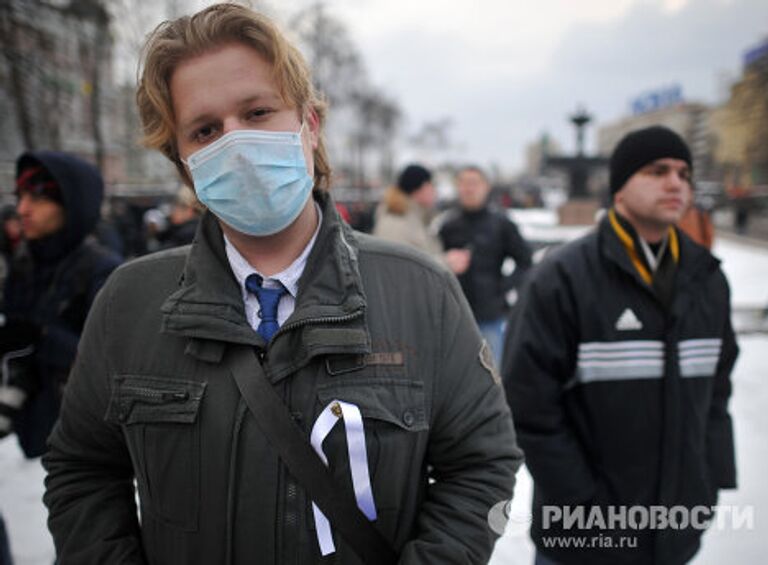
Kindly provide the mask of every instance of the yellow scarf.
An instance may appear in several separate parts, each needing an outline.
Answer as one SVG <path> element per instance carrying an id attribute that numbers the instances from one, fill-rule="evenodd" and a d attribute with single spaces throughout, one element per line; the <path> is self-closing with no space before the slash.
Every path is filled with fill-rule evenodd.
<path id="1" fill-rule="evenodd" d="M 627 252 L 633 265 L 645 283 L 651 285 L 653 278 L 652 274 L 641 259 L 632 237 L 621 225 L 616 216 L 616 212 L 611 208 L 608 213 L 610 222 L 613 229 L 621 241 Z M 679 243 L 676 232 L 671 225 L 669 228 L 669 248 L 675 263 L 679 263 Z"/>

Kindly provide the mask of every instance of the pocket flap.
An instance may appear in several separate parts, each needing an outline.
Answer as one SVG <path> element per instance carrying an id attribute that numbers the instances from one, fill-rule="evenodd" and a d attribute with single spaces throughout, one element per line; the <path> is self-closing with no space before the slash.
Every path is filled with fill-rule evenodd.
<path id="1" fill-rule="evenodd" d="M 354 380 L 338 380 L 320 385 L 317 392 L 318 398 L 323 406 L 334 400 L 341 400 L 358 406 L 364 418 L 376 419 L 390 423 L 408 431 L 422 431 L 428 429 L 427 417 L 425 407 L 425 395 L 423 382 L 398 379 L 356 377 Z"/>
<path id="2" fill-rule="evenodd" d="M 113 378 L 112 394 L 105 419 L 127 425 L 145 423 L 174 423 L 191 424 L 195 422 L 206 385 L 206 383 L 168 378 L 131 375 L 118 375 Z"/>

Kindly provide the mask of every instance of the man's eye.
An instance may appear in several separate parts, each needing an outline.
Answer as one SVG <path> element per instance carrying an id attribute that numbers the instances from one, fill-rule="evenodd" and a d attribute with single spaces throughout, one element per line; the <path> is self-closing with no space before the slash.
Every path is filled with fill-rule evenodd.
<path id="1" fill-rule="evenodd" d="M 273 111 L 267 108 L 256 108 L 248 111 L 246 115 L 247 119 L 252 120 L 257 120 L 263 118 Z"/>
<path id="2" fill-rule="evenodd" d="M 215 127 L 211 125 L 207 125 L 197 129 L 193 134 L 194 141 L 199 143 L 203 143 L 209 140 L 215 133 Z"/>

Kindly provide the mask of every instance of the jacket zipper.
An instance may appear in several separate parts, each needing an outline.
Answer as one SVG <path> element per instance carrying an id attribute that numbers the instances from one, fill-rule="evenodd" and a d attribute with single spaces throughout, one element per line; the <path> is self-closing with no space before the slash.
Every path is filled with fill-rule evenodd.
<path id="1" fill-rule="evenodd" d="M 336 317 L 328 317 L 308 318 L 287 324 L 280 327 L 273 337 L 272 340 L 278 335 L 287 331 L 311 324 L 334 323 L 342 323 L 353 320 L 363 315 L 365 309 L 361 308 L 359 310 L 347 315 Z M 268 350 L 262 349 L 257 354 L 259 358 L 262 362 L 266 360 L 267 356 Z"/>
<path id="2" fill-rule="evenodd" d="M 156 390 L 155 389 L 140 387 L 124 387 L 121 392 L 129 392 L 133 395 L 137 396 L 139 400 L 153 403 L 174 402 L 186 402 L 189 398 L 189 391 Z"/>
<path id="3" fill-rule="evenodd" d="M 327 317 L 309 318 L 297 321 L 281 326 L 278 330 L 275 335 L 278 335 L 283 332 L 305 326 L 311 324 L 334 323 L 341 323 L 353 320 L 363 315 L 365 309 L 361 308 L 353 313 L 337 317 Z"/>
<path id="4" fill-rule="evenodd" d="M 283 529 L 283 535 L 277 537 L 283 541 L 277 549 L 278 561 L 283 562 L 294 563 L 299 551 L 298 546 L 287 542 L 287 538 L 296 536 L 299 526 L 299 514 L 297 506 L 298 500 L 298 486 L 285 465 L 281 465 L 282 473 L 286 480 L 286 492 L 283 507 L 278 509 L 278 523 Z M 354 320 L 364 315 L 364 309 L 361 308 L 354 312 L 343 316 L 308 318 L 280 326 L 273 339 L 279 334 L 285 332 L 311 324 L 342 323 Z M 287 408 L 290 395 L 290 384 L 287 382 L 283 400 Z M 263 351 L 260 356 L 263 362 L 267 356 L 267 351 Z M 292 412 L 291 416 L 296 419 Z"/>

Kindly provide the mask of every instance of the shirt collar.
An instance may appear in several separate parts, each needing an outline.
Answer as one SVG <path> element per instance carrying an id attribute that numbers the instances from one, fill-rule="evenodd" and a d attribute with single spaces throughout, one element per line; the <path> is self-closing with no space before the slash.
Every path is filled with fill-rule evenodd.
<path id="1" fill-rule="evenodd" d="M 251 266 L 224 234 L 225 250 L 231 268 L 243 293 L 243 298 L 247 297 L 248 292 L 245 286 L 245 281 L 248 276 L 255 273 L 263 277 L 265 286 L 277 286 L 277 282 L 283 285 L 291 296 L 296 298 L 298 293 L 298 282 L 306 266 L 307 260 L 317 238 L 323 218 L 323 214 L 319 205 L 315 201 L 315 207 L 318 214 L 318 224 L 312 237 L 300 255 L 284 270 L 269 277 L 265 277 Z"/>

